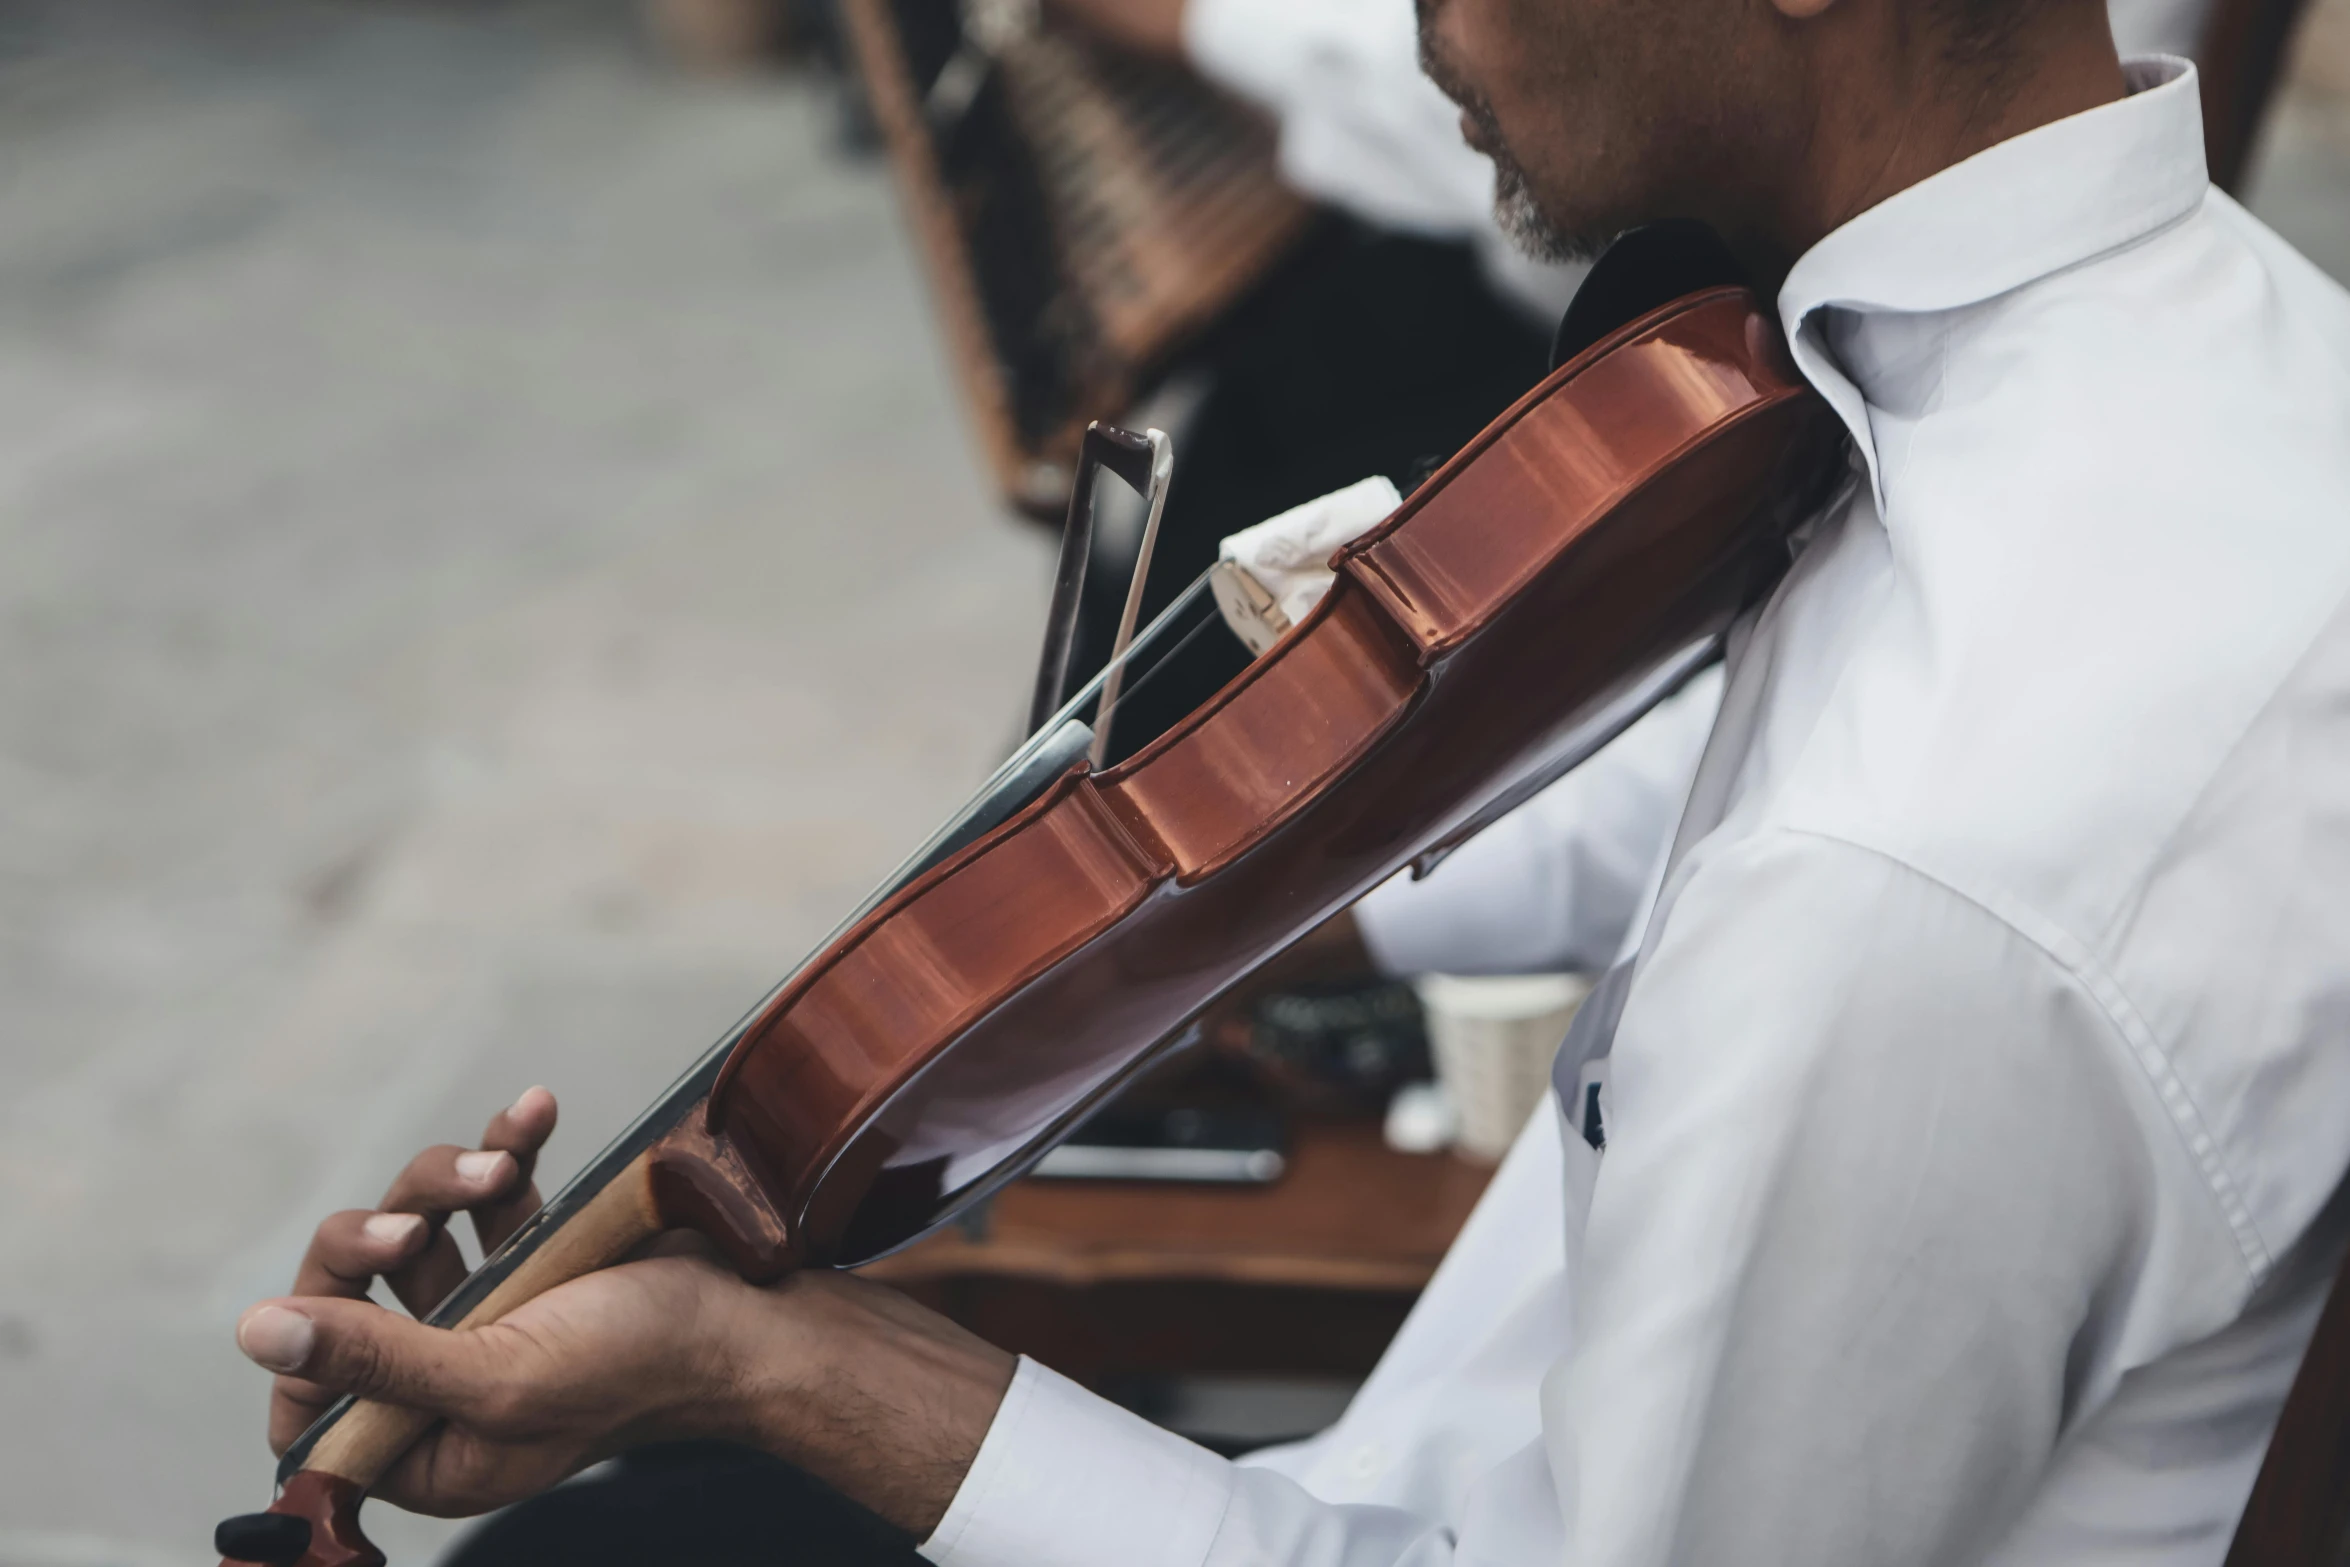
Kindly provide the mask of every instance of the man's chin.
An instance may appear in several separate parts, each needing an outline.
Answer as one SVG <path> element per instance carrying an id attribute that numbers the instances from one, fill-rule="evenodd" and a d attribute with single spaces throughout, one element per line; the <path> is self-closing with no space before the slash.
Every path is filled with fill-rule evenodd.
<path id="1" fill-rule="evenodd" d="M 1590 234 L 1557 223 L 1539 205 L 1522 173 L 1505 158 L 1497 158 L 1494 206 L 1496 224 L 1515 248 L 1537 261 L 1566 264 L 1589 263 L 1605 249 L 1611 235 Z"/>

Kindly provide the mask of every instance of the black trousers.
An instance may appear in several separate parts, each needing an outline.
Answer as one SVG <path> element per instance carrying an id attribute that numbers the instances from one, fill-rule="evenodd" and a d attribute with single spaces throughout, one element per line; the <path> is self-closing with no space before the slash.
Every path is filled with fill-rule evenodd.
<path id="1" fill-rule="evenodd" d="M 1222 537 L 1361 478 L 1386 474 L 1407 490 L 1421 463 L 1448 457 L 1543 376 L 1550 334 L 1496 297 L 1468 245 L 1378 232 L 1333 218 L 1201 345 L 1197 356 L 1209 379 L 1205 399 L 1177 440 L 1173 481 L 1143 602 L 1144 625 L 1213 562 Z M 1123 757 L 1194 709 L 1244 665 L 1247 654 L 1219 630 L 1202 636 L 1176 665 L 1157 673 L 1119 709 L 1110 753 Z M 1107 659 L 1128 584 L 1112 571 L 1088 572 L 1071 677 L 1073 690 Z"/>
<path id="2" fill-rule="evenodd" d="M 911 1538 L 793 1467 L 756 1452 L 713 1442 L 644 1448 L 589 1476 L 493 1515 L 459 1540 L 441 1567 L 925 1567 Z"/>

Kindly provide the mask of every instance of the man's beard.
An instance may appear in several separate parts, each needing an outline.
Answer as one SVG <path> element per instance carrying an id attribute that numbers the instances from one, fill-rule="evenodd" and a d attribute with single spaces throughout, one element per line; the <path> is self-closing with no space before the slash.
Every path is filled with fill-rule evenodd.
<path id="1" fill-rule="evenodd" d="M 1477 127 L 1478 137 L 1495 169 L 1494 215 L 1499 228 L 1515 247 L 1535 260 L 1556 263 L 1593 261 L 1615 236 L 1572 231 L 1555 222 L 1536 197 L 1529 176 L 1503 134 L 1489 100 L 1442 56 L 1429 25 L 1430 7 L 1421 0 L 1420 61 L 1423 71 Z"/>
<path id="2" fill-rule="evenodd" d="M 1498 227 L 1515 248 L 1539 262 L 1576 263 L 1594 261 L 1608 241 L 1569 233 L 1554 224 L 1537 202 L 1523 169 L 1508 152 L 1505 142 L 1492 140 L 1495 175 L 1494 214 Z"/>

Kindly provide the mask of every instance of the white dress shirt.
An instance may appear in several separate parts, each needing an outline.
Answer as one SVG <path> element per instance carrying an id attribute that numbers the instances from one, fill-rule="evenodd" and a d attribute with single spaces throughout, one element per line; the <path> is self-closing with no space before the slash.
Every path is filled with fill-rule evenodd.
<path id="1" fill-rule="evenodd" d="M 926 1556 L 953 1567 L 1457 1564 L 2218 1563 L 2343 1238 L 2335 1193 L 2350 1162 L 2350 298 L 2204 180 L 2194 75 L 2179 62 L 2134 61 L 2132 96 L 1997 146 L 1861 214 L 1799 260 L 1778 301 L 1800 367 L 1848 426 L 1862 475 L 1731 650 L 1721 703 L 1611 1040 L 1604 1155 L 1538 1116 L 1354 1407 L 1324 1438 L 1232 1465 L 1025 1362 Z"/>
<path id="2" fill-rule="evenodd" d="M 1575 770 L 1447 857 L 1423 880 L 1403 871 L 1354 905 L 1356 923 L 1373 960 L 1386 974 L 1514 974 L 1563 971 L 1597 973 L 1615 963 L 1651 895 L 1720 702 L 1723 681 L 1719 667 L 1706 670 Z"/>

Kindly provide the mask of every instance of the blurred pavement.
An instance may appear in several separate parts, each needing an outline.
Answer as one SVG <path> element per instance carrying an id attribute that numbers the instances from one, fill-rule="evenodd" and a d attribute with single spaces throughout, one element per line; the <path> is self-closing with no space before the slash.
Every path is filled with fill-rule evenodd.
<path id="1" fill-rule="evenodd" d="M 1049 554 L 986 501 L 884 177 L 834 156 L 826 106 L 794 85 L 689 83 L 648 59 L 617 5 L 80 2 L 0 17 L 0 835 L 0 1565 L 203 1562 L 216 1516 L 267 1501 L 261 1379 L 230 1343 L 236 1311 L 283 1286 L 312 1221 L 370 1199 L 410 1150 L 475 1136 L 487 1115 L 533 1081 L 555 1086 L 566 1108 L 549 1174 L 576 1166 L 711 1040 L 989 769 L 1023 709 Z M 399 1562 L 422 1562 L 446 1529 L 371 1509 L 371 1527 Z"/>
<path id="2" fill-rule="evenodd" d="M 16 0 L 0 18 L 0 868 L 0 1567 L 205 1564 L 212 1521 L 268 1497 L 259 1377 L 230 1344 L 236 1311 L 284 1283 L 311 1221 L 371 1198 L 409 1150 L 473 1136 L 490 1111 L 537 1080 L 565 1098 L 549 1175 L 572 1168 L 714 1036 L 980 777 L 1012 734 L 1042 608 L 1047 549 L 987 503 L 883 176 L 835 157 L 823 102 L 793 83 L 693 84 L 649 61 L 619 0 Z M 2254 205 L 2343 276 L 2350 267 L 2350 70 L 2305 81 L 2288 103 Z M 446 1527 L 376 1509 L 369 1525 L 400 1563 L 423 1563 Z M 2350 0 L 2322 0 L 2335 39 Z"/>

